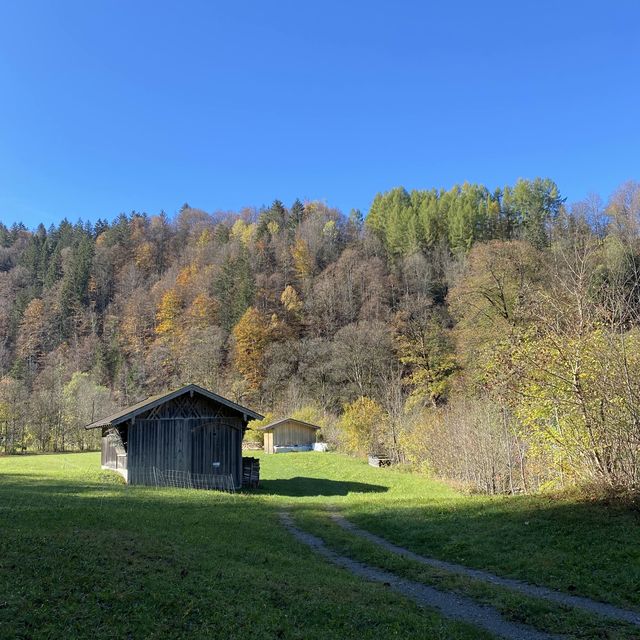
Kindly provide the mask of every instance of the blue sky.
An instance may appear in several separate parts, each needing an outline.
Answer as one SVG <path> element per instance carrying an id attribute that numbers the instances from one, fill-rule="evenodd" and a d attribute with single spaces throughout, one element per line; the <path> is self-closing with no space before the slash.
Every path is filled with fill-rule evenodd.
<path id="1" fill-rule="evenodd" d="M 514 182 L 519 177 L 551 176 L 571 202 L 596 191 L 606 198 L 623 180 L 640 179 L 640 2 L 515 1 L 503 2 L 254 2 L 95 0 L 45 2 L 0 0 L 0 219 L 7 224 L 20 219 L 30 226 L 61 220 L 111 218 L 121 211 L 174 212 L 185 202 L 210 211 L 268 204 L 276 197 L 289 204 L 297 197 L 323 200 L 348 212 L 352 206 L 367 210 L 376 192 L 400 185 L 410 188 L 448 187 L 466 180 L 494 187 Z"/>

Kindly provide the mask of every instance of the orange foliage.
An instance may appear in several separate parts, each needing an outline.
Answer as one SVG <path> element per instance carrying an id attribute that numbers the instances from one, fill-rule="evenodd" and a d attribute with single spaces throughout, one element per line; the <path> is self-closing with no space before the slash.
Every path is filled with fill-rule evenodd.
<path id="1" fill-rule="evenodd" d="M 195 265 L 191 264 L 182 269 L 179 273 L 176 280 L 176 286 L 180 289 L 186 289 L 192 285 L 195 277 L 197 273 L 197 269 Z"/>
<path id="2" fill-rule="evenodd" d="M 202 328 L 209 326 L 216 323 L 218 308 L 218 302 L 206 293 L 199 293 L 194 299 L 187 311 L 187 315 L 190 326 Z"/>

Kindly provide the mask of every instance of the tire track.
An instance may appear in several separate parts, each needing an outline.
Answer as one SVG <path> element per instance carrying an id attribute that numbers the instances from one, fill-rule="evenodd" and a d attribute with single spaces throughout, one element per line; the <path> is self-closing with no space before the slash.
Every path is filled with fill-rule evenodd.
<path id="1" fill-rule="evenodd" d="M 334 552 L 319 538 L 298 528 L 294 523 L 289 513 L 284 512 L 279 515 L 283 526 L 299 541 L 330 562 L 365 580 L 384 584 L 420 605 L 433 608 L 440 612 L 444 617 L 474 625 L 507 640 L 556 640 L 562 637 L 538 631 L 529 627 L 507 621 L 496 609 L 476 603 L 472 599 L 452 593 L 440 591 L 432 587 L 408 580 L 386 571 L 370 566 Z"/>
<path id="2" fill-rule="evenodd" d="M 420 555 L 407 549 L 394 544 L 383 538 L 358 527 L 337 513 L 330 513 L 332 520 L 346 530 L 379 546 L 398 555 L 426 565 L 452 573 L 469 577 L 482 582 L 507 588 L 523 594 L 590 612 L 609 619 L 632 624 L 640 628 L 640 613 L 593 600 L 585 597 L 566 594 L 552 589 L 531 584 L 518 580 L 498 576 L 489 572 L 470 568 L 465 566 Z"/>

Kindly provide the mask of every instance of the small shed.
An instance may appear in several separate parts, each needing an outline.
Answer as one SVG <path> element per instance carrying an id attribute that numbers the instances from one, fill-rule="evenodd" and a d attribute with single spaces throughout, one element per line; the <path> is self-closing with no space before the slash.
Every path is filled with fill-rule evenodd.
<path id="1" fill-rule="evenodd" d="M 284 418 L 259 428 L 264 434 L 264 451 L 267 453 L 278 453 L 294 451 L 303 451 L 312 449 L 317 437 L 317 432 L 321 427 L 303 421 L 291 418 Z"/>
<path id="2" fill-rule="evenodd" d="M 157 485 L 159 476 L 165 485 L 210 488 L 240 488 L 242 481 L 242 439 L 249 419 L 263 419 L 260 414 L 194 384 L 190 384 L 177 390 L 149 398 L 86 426 L 87 429 L 102 429 L 101 467 L 118 471 L 130 484 Z M 216 485 L 216 478 L 226 481 Z"/>

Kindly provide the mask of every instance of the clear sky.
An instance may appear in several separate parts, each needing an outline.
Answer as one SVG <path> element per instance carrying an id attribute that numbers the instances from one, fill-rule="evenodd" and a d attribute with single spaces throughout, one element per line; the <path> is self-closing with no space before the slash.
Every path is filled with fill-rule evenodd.
<path id="1" fill-rule="evenodd" d="M 640 1 L 400 1 L 253 2 L 98 0 L 65 1 L 0 0 L 0 221 L 22 220 L 29 226 L 61 220 L 111 218 L 122 211 L 175 212 L 184 202 L 211 211 L 269 204 L 276 197 L 289 204 L 297 197 L 323 200 L 348 212 L 354 206 L 366 211 L 375 193 L 401 184 L 409 188 L 449 187 L 464 180 L 498 187 L 522 177 L 553 177 L 571 202 L 596 191 L 606 198 L 621 181 L 640 178 Z"/>

